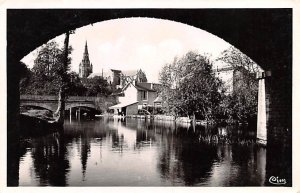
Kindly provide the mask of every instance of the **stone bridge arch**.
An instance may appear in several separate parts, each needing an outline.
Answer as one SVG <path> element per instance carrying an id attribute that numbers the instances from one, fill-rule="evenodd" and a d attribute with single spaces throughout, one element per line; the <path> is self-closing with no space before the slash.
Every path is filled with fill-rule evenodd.
<path id="1" fill-rule="evenodd" d="M 27 107 L 40 108 L 48 110 L 52 112 L 55 112 L 56 109 L 53 105 L 49 104 L 41 104 L 43 103 L 37 104 L 29 104 L 23 103 L 25 104 L 21 104 L 20 107 Z"/>
<path id="2" fill-rule="evenodd" d="M 70 108 L 81 107 L 86 107 L 92 109 L 97 110 L 97 107 L 93 104 L 66 104 L 65 109 L 65 110 L 69 110 Z"/>

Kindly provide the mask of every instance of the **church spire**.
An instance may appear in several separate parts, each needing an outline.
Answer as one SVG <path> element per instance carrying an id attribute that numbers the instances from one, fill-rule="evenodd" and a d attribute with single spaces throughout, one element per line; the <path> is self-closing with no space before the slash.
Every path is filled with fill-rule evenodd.
<path id="1" fill-rule="evenodd" d="M 79 75 L 81 78 L 85 78 L 89 76 L 93 71 L 93 67 L 91 63 L 90 64 L 88 49 L 87 40 L 85 46 L 85 47 L 83 55 L 83 58 L 79 66 Z"/>
<path id="2" fill-rule="evenodd" d="M 84 55 L 88 55 L 88 50 L 87 39 L 86 41 L 85 48 Z"/>

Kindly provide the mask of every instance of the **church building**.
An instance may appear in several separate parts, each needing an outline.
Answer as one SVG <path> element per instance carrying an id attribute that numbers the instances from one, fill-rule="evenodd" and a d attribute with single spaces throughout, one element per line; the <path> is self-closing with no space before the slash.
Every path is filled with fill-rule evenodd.
<path id="1" fill-rule="evenodd" d="M 79 65 L 79 74 L 80 78 L 87 78 L 93 71 L 93 66 L 91 62 L 90 64 L 88 49 L 87 43 L 86 41 L 85 48 L 82 61 L 81 62 Z"/>

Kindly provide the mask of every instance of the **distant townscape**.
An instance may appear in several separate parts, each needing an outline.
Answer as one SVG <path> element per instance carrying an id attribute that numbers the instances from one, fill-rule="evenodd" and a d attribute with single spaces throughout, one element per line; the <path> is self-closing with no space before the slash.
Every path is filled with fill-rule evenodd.
<path id="1" fill-rule="evenodd" d="M 224 58 L 220 57 L 220 61 L 227 64 L 225 67 L 213 66 L 209 58 L 192 52 L 186 54 L 183 58 L 175 60 L 171 64 L 167 64 L 160 70 L 160 82 L 153 83 L 148 81 L 146 73 L 141 69 L 130 70 L 110 69 L 102 69 L 101 72 L 94 72 L 92 63 L 89 56 L 88 42 L 86 40 L 82 59 L 79 65 L 78 73 L 72 72 L 67 75 L 68 82 L 66 86 L 66 92 L 68 96 L 92 96 L 97 97 L 103 102 L 97 102 L 95 109 L 103 114 L 110 114 L 116 116 L 155 115 L 163 115 L 173 119 L 177 117 L 186 117 L 184 122 L 190 122 L 190 120 L 201 120 L 210 121 L 215 120 L 240 121 L 253 122 L 256 116 L 256 101 L 257 85 L 255 82 L 255 74 L 257 70 L 249 70 L 250 68 L 254 69 L 254 63 L 246 57 L 241 54 L 237 55 L 240 59 L 242 64 L 232 63 L 231 58 Z M 56 62 L 55 55 L 44 56 L 46 50 L 56 50 L 56 53 L 63 53 L 55 42 L 50 42 L 41 48 L 40 53 L 35 61 L 35 65 L 30 72 L 29 68 L 21 82 L 21 93 L 24 95 L 56 95 L 60 80 L 55 75 L 57 72 L 56 66 L 60 61 L 49 66 L 49 62 L 45 58 Z M 81 108 L 74 106 L 76 115 L 85 111 L 92 112 L 83 106 Z M 242 100 L 248 100 L 253 101 L 247 105 L 247 112 L 242 109 Z M 237 51 L 232 47 L 228 50 L 224 51 L 224 56 Z M 45 85 L 49 86 L 45 91 Z M 245 89 L 245 85 L 248 85 L 248 89 Z"/>
<path id="2" fill-rule="evenodd" d="M 80 78 L 85 79 L 89 79 L 97 77 L 102 77 L 110 85 L 111 89 L 115 91 L 112 95 L 114 95 L 117 99 L 118 104 L 110 107 L 109 108 L 113 114 L 118 115 L 133 115 L 138 114 L 138 110 L 143 108 L 148 109 L 153 109 L 161 108 L 162 102 L 161 97 L 159 97 L 159 88 L 160 84 L 156 83 L 151 83 L 147 82 L 147 78 L 145 73 L 141 69 L 137 70 L 129 70 L 123 71 L 116 69 L 111 69 L 108 71 L 103 71 L 99 73 L 93 73 L 93 66 L 89 59 L 88 48 L 87 41 L 86 43 L 82 61 L 79 66 L 79 74 Z"/>

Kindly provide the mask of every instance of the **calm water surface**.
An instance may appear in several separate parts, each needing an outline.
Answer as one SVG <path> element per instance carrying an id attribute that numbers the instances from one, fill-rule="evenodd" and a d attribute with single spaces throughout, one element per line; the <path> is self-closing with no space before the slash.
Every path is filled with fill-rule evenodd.
<path id="1" fill-rule="evenodd" d="M 264 185 L 266 172 L 266 149 L 249 143 L 235 143 L 236 139 L 246 142 L 256 138 L 254 132 L 245 132 L 246 128 L 220 127 L 209 128 L 201 126 L 192 127 L 186 124 L 176 125 L 172 122 L 154 121 L 148 121 L 137 119 L 116 119 L 100 118 L 95 120 L 66 120 L 64 132 L 54 133 L 46 136 L 26 139 L 23 143 L 24 151 L 21 156 L 19 166 L 19 186 L 26 186 L 260 186 Z M 213 135 L 215 140 L 210 140 Z"/>

